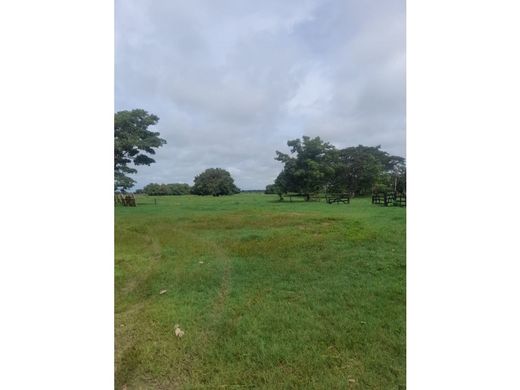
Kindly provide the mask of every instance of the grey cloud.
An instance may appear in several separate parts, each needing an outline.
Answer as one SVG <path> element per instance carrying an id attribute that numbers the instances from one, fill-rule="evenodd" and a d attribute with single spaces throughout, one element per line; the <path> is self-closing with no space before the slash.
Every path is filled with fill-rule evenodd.
<path id="1" fill-rule="evenodd" d="M 304 135 L 319 136 L 341 147 L 362 143 L 369 145 L 381 144 L 384 149 L 397 154 L 405 155 L 405 2 L 357 1 L 284 1 L 272 0 L 260 2 L 220 1 L 141 1 L 116 1 L 116 110 L 143 108 L 161 117 L 157 129 L 169 143 L 156 153 L 156 163 L 149 167 L 140 167 L 136 178 L 139 187 L 151 182 L 191 182 L 194 176 L 210 166 L 228 168 L 242 189 L 262 188 L 276 177 L 281 167 L 274 159 L 275 150 L 287 150 L 286 141 Z"/>

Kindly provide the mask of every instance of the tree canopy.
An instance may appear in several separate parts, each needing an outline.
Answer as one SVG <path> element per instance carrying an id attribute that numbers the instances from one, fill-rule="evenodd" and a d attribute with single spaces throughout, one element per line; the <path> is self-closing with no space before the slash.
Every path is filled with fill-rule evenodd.
<path id="1" fill-rule="evenodd" d="M 378 186 L 382 188 L 391 187 L 391 179 L 395 172 L 398 166 L 404 164 L 404 158 L 391 155 L 384 151 L 382 151 L 380 146 L 371 147 L 359 145 L 339 150 L 336 156 L 336 172 L 334 185 L 343 188 L 347 188 L 356 194 L 368 194 L 372 192 L 374 186 Z"/>
<path id="2" fill-rule="evenodd" d="M 156 161 L 149 156 L 155 154 L 155 149 L 163 145 L 167 142 L 159 137 L 160 133 L 148 130 L 148 127 L 158 124 L 159 119 L 156 115 L 147 113 L 144 109 L 136 109 L 129 111 L 126 110 L 115 113 L 114 120 L 114 168 L 115 190 L 120 189 L 125 190 L 132 187 L 136 181 L 126 175 L 137 173 L 136 169 L 128 165 L 150 165 Z"/>
<path id="3" fill-rule="evenodd" d="M 160 184 L 154 183 L 150 183 L 144 187 L 142 191 L 146 194 L 151 196 L 174 195 L 185 195 L 190 194 L 191 189 L 189 185 L 184 183 Z"/>
<path id="4" fill-rule="evenodd" d="M 275 181 L 275 186 L 284 192 L 295 192 L 306 194 L 318 191 L 324 187 L 334 173 L 334 167 L 331 160 L 332 155 L 331 152 L 335 150 L 334 146 L 326 142 L 322 141 L 319 137 L 311 138 L 303 135 L 302 140 L 298 139 L 288 141 L 287 144 L 290 148 L 291 155 L 286 154 L 276 151 L 277 156 L 275 159 L 283 163 L 284 167 L 282 171 Z"/>
<path id="5" fill-rule="evenodd" d="M 307 200 L 310 193 L 321 192 L 348 192 L 360 195 L 368 194 L 375 190 L 388 190 L 405 192 L 406 184 L 406 167 L 404 158 L 392 155 L 382 150 L 380 146 L 370 147 L 361 145 L 339 149 L 317 137 L 313 138 L 305 136 L 300 139 L 291 140 L 286 143 L 290 147 L 291 156 L 277 151 L 275 159 L 283 163 L 283 168 L 273 184 L 266 188 L 266 192 L 274 192 L 280 194 L 290 192 L 295 192 L 307 195 Z"/>
<path id="6" fill-rule="evenodd" d="M 234 183 L 234 181 L 229 172 L 220 168 L 209 168 L 194 178 L 194 185 L 191 190 L 192 194 L 201 195 L 211 195 L 215 196 L 226 195 L 230 195 L 241 192 L 240 190 Z"/>

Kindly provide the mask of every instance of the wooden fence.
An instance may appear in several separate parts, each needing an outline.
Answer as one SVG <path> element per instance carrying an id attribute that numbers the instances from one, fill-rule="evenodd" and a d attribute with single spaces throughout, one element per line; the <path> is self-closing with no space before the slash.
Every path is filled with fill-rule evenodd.
<path id="1" fill-rule="evenodd" d="M 326 194 L 325 198 L 327 203 L 330 204 L 335 203 L 339 203 L 341 202 L 345 204 L 350 204 L 350 195 L 345 193 L 341 193 L 337 194 Z"/>
<path id="2" fill-rule="evenodd" d="M 344 193 L 328 193 L 324 194 L 314 193 L 307 194 L 295 193 L 288 193 L 286 194 L 280 195 L 280 200 L 283 201 L 284 197 L 288 197 L 291 203 L 294 199 L 300 199 L 308 201 L 316 201 L 321 202 L 322 199 L 326 201 L 329 204 L 335 203 L 339 203 L 350 204 L 350 194 Z"/>
<path id="3" fill-rule="evenodd" d="M 406 207 L 406 194 L 390 193 L 376 193 L 372 195 L 372 204 L 387 206 L 393 206 Z"/>
<path id="4" fill-rule="evenodd" d="M 125 207 L 136 207 L 136 202 L 135 198 L 133 194 L 116 194 L 115 197 L 115 205 L 121 205 Z"/>

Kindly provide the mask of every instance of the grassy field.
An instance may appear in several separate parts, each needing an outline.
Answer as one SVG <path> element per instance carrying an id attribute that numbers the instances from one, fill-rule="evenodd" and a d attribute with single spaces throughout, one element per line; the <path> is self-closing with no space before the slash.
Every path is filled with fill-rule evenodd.
<path id="1" fill-rule="evenodd" d="M 319 202 L 278 202 L 276 195 L 241 194 L 228 197 L 177 196 L 152 198 L 138 198 L 138 208 L 116 207 L 115 214 L 115 389 L 234 388 L 405 389 L 405 220 L 406 210 L 402 208 L 373 206 L 368 199 L 354 198 L 350 205 Z M 174 335 L 174 324 L 179 324 L 185 335 L 181 339 Z"/>

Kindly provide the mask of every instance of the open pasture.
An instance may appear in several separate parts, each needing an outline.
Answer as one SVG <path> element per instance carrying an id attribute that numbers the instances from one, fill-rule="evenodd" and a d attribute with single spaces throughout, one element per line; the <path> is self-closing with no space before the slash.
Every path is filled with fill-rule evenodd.
<path id="1" fill-rule="evenodd" d="M 115 207 L 115 377 L 117 389 L 232 388 L 405 389 L 405 208 L 372 206 L 370 198 L 353 198 L 350 204 L 328 204 L 324 202 L 277 202 L 277 195 L 239 194 L 225 197 L 171 196 L 163 197 L 137 197 L 137 207 Z M 185 332 L 183 338 L 175 337 L 175 323 Z"/>

